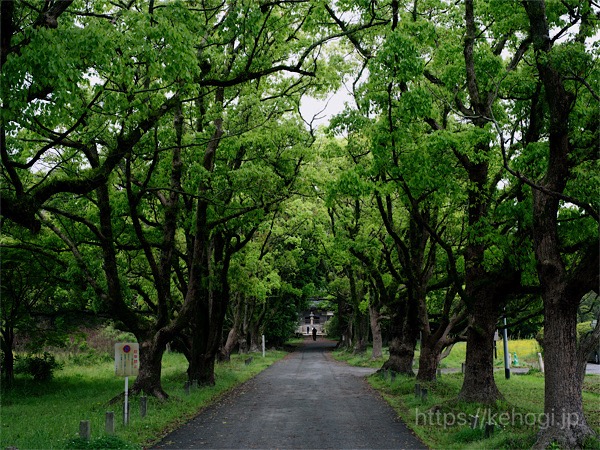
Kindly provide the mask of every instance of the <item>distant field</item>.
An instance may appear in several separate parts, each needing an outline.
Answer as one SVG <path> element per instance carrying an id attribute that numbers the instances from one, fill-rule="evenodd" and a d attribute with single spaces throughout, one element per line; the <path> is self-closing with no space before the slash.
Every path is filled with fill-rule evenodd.
<path id="1" fill-rule="evenodd" d="M 539 344 L 535 339 L 530 339 L 512 340 L 508 339 L 508 351 L 512 367 L 513 363 L 514 353 L 516 352 L 519 363 L 519 366 L 532 366 L 537 367 L 538 358 L 537 353 L 541 351 Z M 461 363 L 465 363 L 466 353 L 466 342 L 458 342 L 452 349 L 450 355 L 442 360 L 440 366 L 443 368 L 461 368 Z M 497 357 L 493 360 L 496 366 L 504 366 L 504 354 L 503 341 L 501 340 L 496 342 Z"/>
<path id="2" fill-rule="evenodd" d="M 516 352 L 519 362 L 519 366 L 537 367 L 538 361 L 537 353 L 541 351 L 538 342 L 534 339 L 526 339 L 522 340 L 509 340 L 508 347 L 512 367 L 514 352 Z M 466 342 L 460 342 L 454 345 L 449 355 L 440 362 L 440 368 L 461 368 L 461 364 L 465 362 L 466 354 Z M 368 357 L 371 353 L 370 347 L 365 355 L 354 355 L 350 353 L 343 356 L 344 360 L 353 365 L 366 366 L 377 368 L 388 358 L 389 354 L 388 348 L 384 347 L 384 357 L 377 360 L 372 360 Z M 497 356 L 494 360 L 495 366 L 503 366 L 504 360 L 503 342 L 501 340 L 497 342 Z M 420 353 L 418 344 L 415 354 L 414 367 L 418 369 L 418 362 Z"/>

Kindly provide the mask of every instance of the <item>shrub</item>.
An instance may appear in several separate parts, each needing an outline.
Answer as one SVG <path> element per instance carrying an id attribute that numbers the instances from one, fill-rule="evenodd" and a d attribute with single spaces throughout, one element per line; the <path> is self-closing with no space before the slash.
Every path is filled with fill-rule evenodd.
<path id="1" fill-rule="evenodd" d="M 44 352 L 42 356 L 30 355 L 24 358 L 19 358 L 15 364 L 15 373 L 25 373 L 31 375 L 35 381 L 49 381 L 53 376 L 54 370 L 61 367 L 61 364 L 57 362 L 54 356 L 48 352 Z"/>

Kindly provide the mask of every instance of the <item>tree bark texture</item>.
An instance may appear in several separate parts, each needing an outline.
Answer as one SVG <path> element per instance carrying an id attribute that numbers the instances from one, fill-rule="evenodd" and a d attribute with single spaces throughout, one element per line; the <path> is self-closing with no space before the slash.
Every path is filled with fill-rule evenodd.
<path id="1" fill-rule="evenodd" d="M 439 365 L 442 350 L 441 348 L 440 341 L 431 336 L 427 337 L 429 338 L 422 337 L 421 342 L 419 361 L 419 368 L 417 374 L 417 380 L 430 382 L 436 379 L 438 365 Z"/>
<path id="2" fill-rule="evenodd" d="M 220 345 L 225 316 L 229 302 L 229 286 L 227 277 L 231 255 L 231 250 L 228 244 L 228 238 L 217 232 L 211 239 L 204 260 L 211 269 L 204 281 L 204 287 L 196 312 L 195 320 L 192 329 L 192 347 L 191 358 L 188 376 L 192 380 L 197 380 L 200 385 L 214 385 L 214 364 Z"/>
<path id="3" fill-rule="evenodd" d="M 487 298 L 475 298 L 474 307 L 470 315 L 471 322 L 467 334 L 467 343 L 464 381 L 458 398 L 465 401 L 487 404 L 492 404 L 502 397 L 494 380 L 493 363 L 493 354 L 494 336 L 499 316 L 499 310 L 492 294 Z M 489 293 L 483 290 L 482 296 Z"/>
<path id="4" fill-rule="evenodd" d="M 2 346 L 1 350 L 2 350 L 4 357 L 2 363 L 2 370 L 1 370 L 4 387 L 11 388 L 14 381 L 14 356 L 13 352 L 14 342 L 14 330 L 9 326 L 5 326 L 2 330 L 1 342 Z"/>
<path id="5" fill-rule="evenodd" d="M 371 359 L 380 359 L 383 355 L 382 351 L 383 347 L 382 333 L 381 326 L 381 315 L 377 307 L 370 304 L 369 307 L 370 324 L 371 328 L 372 338 L 373 345 Z"/>
<path id="6" fill-rule="evenodd" d="M 146 339 L 140 341 L 139 372 L 132 388 L 132 393 L 140 393 L 142 392 L 160 399 L 165 399 L 169 397 L 162 388 L 161 380 L 162 366 L 162 359 L 166 345 L 153 335 Z"/>
<path id="7" fill-rule="evenodd" d="M 395 372 L 411 376 L 414 376 L 413 365 L 415 348 L 419 332 L 418 321 L 415 304 L 405 299 L 400 308 L 393 314 L 391 323 L 389 347 L 390 355 L 388 361 L 385 362 L 381 370 L 391 370 Z"/>

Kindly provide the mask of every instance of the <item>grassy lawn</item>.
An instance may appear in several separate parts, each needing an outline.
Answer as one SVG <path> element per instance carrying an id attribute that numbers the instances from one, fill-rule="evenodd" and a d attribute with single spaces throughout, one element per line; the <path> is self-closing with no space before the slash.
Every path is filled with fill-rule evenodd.
<path id="1" fill-rule="evenodd" d="M 454 400 L 462 385 L 463 376 L 460 372 L 443 375 L 437 382 L 422 386 L 428 389 L 427 400 L 415 397 L 415 378 L 398 376 L 394 379 L 375 374 L 368 380 L 395 409 L 408 426 L 430 447 L 449 449 L 509 449 L 532 448 L 539 425 L 543 425 L 544 377 L 539 371 L 533 369 L 529 375 L 513 375 L 509 380 L 505 380 L 503 371 L 496 371 L 496 382 L 505 399 L 492 407 L 475 404 L 459 403 Z M 584 388 L 584 408 L 589 425 L 600 433 L 600 375 L 587 375 Z M 533 365 L 537 360 L 537 343 L 533 340 L 514 341 L 509 346 L 509 352 L 516 351 L 521 365 Z M 384 360 L 371 361 L 368 353 L 362 357 L 336 351 L 335 358 L 357 365 L 379 367 Z M 464 343 L 456 345 L 449 356 L 443 362 L 442 367 L 459 368 L 464 359 Z M 485 424 L 490 418 L 497 424 L 491 437 L 485 437 Z M 503 365 L 502 342 L 499 341 L 497 365 Z M 588 442 L 589 448 L 600 449 L 600 441 Z M 471 421 L 476 414 L 480 425 L 472 430 Z"/>
<path id="2" fill-rule="evenodd" d="M 0 415 L 0 448 L 14 446 L 21 450 L 30 449 L 101 448 L 140 448 L 149 446 L 167 433 L 196 415 L 199 410 L 213 402 L 226 392 L 254 376 L 284 356 L 285 352 L 269 351 L 264 359 L 260 353 L 253 355 L 253 362 L 246 366 L 244 361 L 249 355 L 233 355 L 230 363 L 216 364 L 216 385 L 192 390 L 187 396 L 183 388 L 186 377 L 187 362 L 182 355 L 173 353 L 165 355 L 162 375 L 163 387 L 170 396 L 169 400 L 162 402 L 148 397 L 148 415 L 142 419 L 139 412 L 139 397 L 130 397 L 130 422 L 128 426 L 123 425 L 123 398 L 114 403 L 110 401 L 124 391 L 124 379 L 114 377 L 114 361 L 90 366 L 65 365 L 63 369 L 57 371 L 51 382 L 37 383 L 25 377 L 17 377 L 15 387 L 12 391 L 2 393 Z M 78 440 L 80 420 L 91 420 L 92 440 L 88 443 Z M 105 435 L 105 417 L 107 410 L 115 413 L 115 436 Z M 130 387 L 135 379 L 130 378 Z"/>

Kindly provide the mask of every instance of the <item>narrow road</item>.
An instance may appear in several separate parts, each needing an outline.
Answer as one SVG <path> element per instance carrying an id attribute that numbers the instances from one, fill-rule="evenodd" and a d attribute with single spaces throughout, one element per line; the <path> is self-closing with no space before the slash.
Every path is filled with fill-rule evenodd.
<path id="1" fill-rule="evenodd" d="M 304 346 L 273 365 L 220 402 L 204 411 L 189 423 L 164 438 L 155 448 L 186 449 L 355 449 L 406 449 L 427 448 L 396 417 L 395 413 L 377 393 L 371 389 L 364 378 L 372 369 L 354 368 L 333 360 L 329 354 L 334 344 L 326 340 L 307 341 Z"/>

